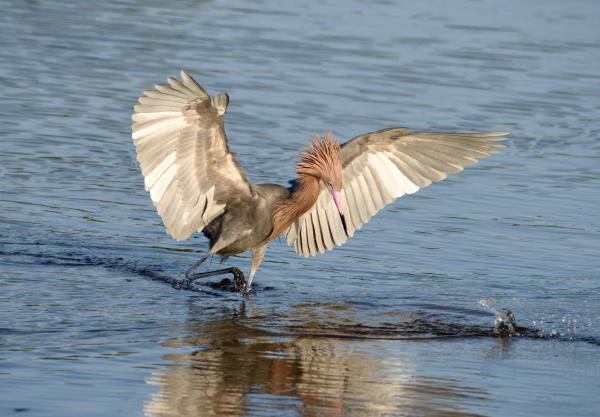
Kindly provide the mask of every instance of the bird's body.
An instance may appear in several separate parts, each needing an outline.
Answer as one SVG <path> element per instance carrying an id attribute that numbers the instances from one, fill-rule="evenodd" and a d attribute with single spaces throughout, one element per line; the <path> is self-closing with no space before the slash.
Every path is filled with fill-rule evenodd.
<path id="1" fill-rule="evenodd" d="M 146 187 L 170 235 L 179 240 L 186 239 L 196 232 L 202 232 L 209 240 L 209 255 L 216 254 L 226 257 L 248 251 L 252 252 L 251 272 L 245 290 L 249 290 L 254 275 L 263 258 L 269 242 L 282 233 L 302 256 L 312 256 L 342 244 L 374 214 L 396 198 L 416 191 L 455 172 L 494 152 L 506 133 L 444 133 L 410 132 L 403 128 L 386 129 L 359 136 L 341 145 L 328 133 L 323 140 L 317 136 L 301 156 L 296 170 L 297 177 L 289 188 L 274 184 L 250 184 L 229 148 L 222 120 L 230 98 L 223 93 L 211 98 L 188 74 L 181 71 L 182 82 L 168 77 L 168 85 L 159 85 L 141 97 L 133 115 L 133 136 Z"/>
<path id="2" fill-rule="evenodd" d="M 258 184 L 253 186 L 253 194 L 252 198 L 229 207 L 227 211 L 210 222 L 201 232 L 208 238 L 211 252 L 226 257 L 237 254 L 260 247 L 268 243 L 267 239 L 272 231 L 272 218 L 271 214 L 275 205 L 289 197 L 289 190 L 282 186 L 274 184 Z"/>

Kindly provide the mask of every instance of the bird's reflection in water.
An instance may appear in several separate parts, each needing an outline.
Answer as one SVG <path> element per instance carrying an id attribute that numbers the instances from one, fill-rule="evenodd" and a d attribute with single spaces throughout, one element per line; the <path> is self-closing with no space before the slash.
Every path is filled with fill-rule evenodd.
<path id="1" fill-rule="evenodd" d="M 487 393 L 473 387 L 465 386 L 453 379 L 419 376 L 410 355 L 403 355 L 403 341 L 315 336 L 323 331 L 324 324 L 312 335 L 278 334 L 264 329 L 269 318 L 261 319 L 259 314 L 248 317 L 239 312 L 190 325 L 189 337 L 167 342 L 177 350 L 189 347 L 190 353 L 173 353 L 164 358 L 170 363 L 165 371 L 154 373 L 148 382 L 160 387 L 145 406 L 145 415 L 161 417 L 268 415 L 293 416 L 383 416 L 413 413 L 420 415 L 474 415 L 465 412 L 464 408 L 489 399 Z"/>

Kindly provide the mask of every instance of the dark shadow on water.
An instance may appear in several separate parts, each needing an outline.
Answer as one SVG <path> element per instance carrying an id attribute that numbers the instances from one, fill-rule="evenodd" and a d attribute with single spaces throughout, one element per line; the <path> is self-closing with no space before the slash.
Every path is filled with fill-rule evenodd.
<path id="1" fill-rule="evenodd" d="M 178 290 L 183 290 L 197 292 L 207 295 L 220 296 L 224 293 L 238 292 L 232 280 L 227 278 L 197 281 L 193 283 L 186 282 L 184 274 L 179 277 L 174 277 L 165 273 L 166 267 L 162 265 L 140 265 L 132 261 L 129 261 L 122 257 L 95 256 L 89 253 L 100 252 L 106 248 L 85 247 L 87 248 L 68 248 L 59 254 L 49 252 L 19 251 L 0 250 L 0 257 L 23 264 L 50 265 L 80 267 L 99 267 L 134 275 L 165 283 Z M 257 291 L 269 289 L 270 287 L 263 288 L 256 286 Z"/>

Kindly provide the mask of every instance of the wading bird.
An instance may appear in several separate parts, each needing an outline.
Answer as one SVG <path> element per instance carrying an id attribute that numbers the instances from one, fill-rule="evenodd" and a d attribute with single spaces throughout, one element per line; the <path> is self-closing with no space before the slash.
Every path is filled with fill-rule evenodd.
<path id="1" fill-rule="evenodd" d="M 411 194 L 435 181 L 439 181 L 484 157 L 496 152 L 506 132 L 470 133 L 446 133 L 410 132 L 403 128 L 389 128 L 358 136 L 342 145 L 328 133 L 324 138 L 316 137 L 301 156 L 296 169 L 297 177 L 289 188 L 274 184 L 251 184 L 229 148 L 222 120 L 230 99 L 225 92 L 212 97 L 186 72 L 181 71 L 181 80 L 167 78 L 168 85 L 156 85 L 154 90 L 145 91 L 134 109 L 132 135 L 147 190 L 170 235 L 177 240 L 183 240 L 200 231 L 209 239 L 209 253 L 185 274 L 188 281 L 201 277 L 233 272 L 241 292 L 250 291 L 254 275 L 264 257 L 269 242 L 282 233 L 299 254 L 308 258 L 342 244 L 383 207 L 404 194 Z M 225 257 L 251 250 L 252 257 L 250 273 L 246 283 L 237 267 L 199 274 L 194 273 L 198 265 L 209 256 L 215 254 Z"/>

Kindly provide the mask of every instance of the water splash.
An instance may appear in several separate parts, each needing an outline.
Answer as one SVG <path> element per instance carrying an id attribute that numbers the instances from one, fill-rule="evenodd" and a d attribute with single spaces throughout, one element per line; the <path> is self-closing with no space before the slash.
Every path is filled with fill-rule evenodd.
<path id="1" fill-rule="evenodd" d="M 509 310 L 503 308 L 499 309 L 494 306 L 491 300 L 483 298 L 478 299 L 478 303 L 483 306 L 495 314 L 494 333 L 496 336 L 503 337 L 511 337 L 515 335 L 519 335 L 516 330 L 517 326 L 516 320 L 513 313 Z"/>

